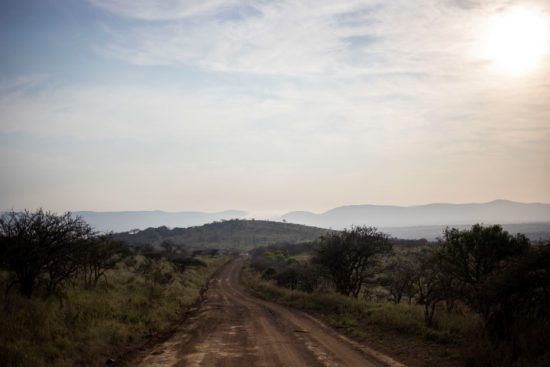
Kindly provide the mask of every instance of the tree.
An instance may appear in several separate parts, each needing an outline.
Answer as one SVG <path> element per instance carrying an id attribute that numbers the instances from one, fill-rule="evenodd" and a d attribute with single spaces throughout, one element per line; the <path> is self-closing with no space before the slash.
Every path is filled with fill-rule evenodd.
<path id="1" fill-rule="evenodd" d="M 130 254 L 128 246 L 123 242 L 113 240 L 110 235 L 100 235 L 88 241 L 86 248 L 82 251 L 81 266 L 81 270 L 86 287 L 95 286 L 101 277 L 105 277 L 105 272 L 110 269 L 114 268 L 116 264 Z"/>
<path id="2" fill-rule="evenodd" d="M 396 256 L 390 263 L 386 269 L 390 276 L 385 281 L 386 285 L 391 296 L 392 301 L 397 304 L 401 302 L 403 296 L 407 296 L 409 299 L 409 303 L 416 294 L 414 284 L 417 274 L 417 267 L 410 258 L 402 256 Z"/>
<path id="3" fill-rule="evenodd" d="M 504 343 L 511 359 L 516 359 L 520 354 L 539 355 L 548 352 L 548 336 L 550 332 L 550 242 L 547 244 L 533 247 L 525 253 L 507 262 L 499 272 L 491 275 L 482 286 L 482 301 L 488 305 L 489 310 L 486 321 L 486 331 L 493 344 Z"/>
<path id="4" fill-rule="evenodd" d="M 417 303 L 424 306 L 424 319 L 427 326 L 433 325 L 433 320 L 437 304 L 445 299 L 446 294 L 445 285 L 445 275 L 442 270 L 441 259 L 435 250 L 430 250 L 417 256 L 418 270 L 413 282 L 416 290 Z"/>
<path id="5" fill-rule="evenodd" d="M 346 230 L 339 232 L 333 232 L 321 238 L 314 249 L 315 253 L 313 258 L 313 262 L 320 265 L 326 269 L 329 276 L 335 286 L 337 292 L 349 296 L 358 297 L 361 289 L 371 275 L 379 255 L 386 254 L 392 250 L 387 235 L 379 231 L 373 227 L 355 227 L 350 230 Z"/>
<path id="6" fill-rule="evenodd" d="M 30 298 L 40 277 L 45 279 L 49 293 L 53 293 L 59 284 L 70 277 L 78 270 L 79 262 L 79 253 L 85 249 L 87 243 L 94 235 L 93 229 L 79 217 L 73 217 L 69 212 L 62 215 L 58 215 L 40 210 L 33 213 L 26 211 L 18 213 L 13 211 L 2 215 L 0 219 L 0 253 L 2 257 L 1 264 L 12 273 L 14 277 L 8 286 L 7 292 L 13 285 L 18 284 L 20 293 Z"/>
<path id="7" fill-rule="evenodd" d="M 462 291 L 461 297 L 475 310 L 479 312 L 485 319 L 488 315 L 488 305 L 482 300 L 483 286 L 488 277 L 498 272 L 508 260 L 526 253 L 530 246 L 529 240 L 522 234 L 512 236 L 498 225 L 484 226 L 476 224 L 470 230 L 446 229 L 443 236 L 438 245 L 443 267 L 447 273 L 459 283 Z"/>

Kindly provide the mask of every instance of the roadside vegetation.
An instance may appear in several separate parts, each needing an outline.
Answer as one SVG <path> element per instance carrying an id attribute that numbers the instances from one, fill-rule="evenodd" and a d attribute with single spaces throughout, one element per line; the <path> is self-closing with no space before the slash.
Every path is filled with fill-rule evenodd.
<path id="1" fill-rule="evenodd" d="M 550 243 L 531 243 L 523 234 L 511 235 L 498 226 L 476 225 L 467 230 L 447 229 L 436 243 L 410 243 L 406 245 L 391 239 L 374 228 L 358 227 L 341 232 L 333 232 L 308 245 L 301 244 L 294 248 L 289 244 L 257 249 L 251 252 L 252 258 L 244 277 L 253 291 L 262 297 L 314 313 L 357 339 L 364 340 L 411 363 L 423 365 L 512 366 L 550 366 L 549 340 L 550 332 Z"/>
<path id="2" fill-rule="evenodd" d="M 187 307 L 196 301 L 211 274 L 227 260 L 215 250 L 191 252 L 167 242 L 157 246 L 130 247 L 108 235 L 97 234 L 83 221 L 68 214 L 60 216 L 40 210 L 36 212 L 6 213 L 0 219 L 0 366 L 85 366 L 102 364 L 163 331 L 180 318 Z"/>

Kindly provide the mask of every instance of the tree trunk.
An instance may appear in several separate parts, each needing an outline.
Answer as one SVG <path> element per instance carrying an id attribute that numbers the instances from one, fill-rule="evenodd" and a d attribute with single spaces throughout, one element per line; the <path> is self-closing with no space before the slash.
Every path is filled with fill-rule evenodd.
<path id="1" fill-rule="evenodd" d="M 433 319 L 435 312 L 436 302 L 432 303 L 425 303 L 424 306 L 424 314 L 425 322 L 427 326 L 432 326 L 433 324 Z"/>
<path id="2" fill-rule="evenodd" d="M 20 288 L 20 293 L 24 296 L 28 298 L 31 298 L 34 286 L 34 279 L 33 279 L 27 278 L 29 279 L 25 279 L 21 280 L 19 290 Z"/>

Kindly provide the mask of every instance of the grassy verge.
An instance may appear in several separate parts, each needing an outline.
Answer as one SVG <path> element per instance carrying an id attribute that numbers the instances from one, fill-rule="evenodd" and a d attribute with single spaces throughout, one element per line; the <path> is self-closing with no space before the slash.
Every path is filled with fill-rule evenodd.
<path id="1" fill-rule="evenodd" d="M 424 324 L 422 307 L 417 305 L 397 304 L 386 302 L 373 303 L 333 293 L 307 293 L 279 287 L 270 282 L 262 280 L 254 270 L 247 268 L 243 271 L 242 280 L 256 295 L 262 298 L 312 313 L 357 340 L 367 342 L 373 346 L 411 365 L 440 366 L 455 366 L 463 364 L 462 349 L 474 338 L 478 338 L 479 321 L 476 316 L 469 314 L 449 314 L 443 311 L 438 313 L 434 327 L 428 327 Z"/>
<path id="2" fill-rule="evenodd" d="M 21 297 L 14 292 L 6 299 L 2 291 L 0 302 L 0 366 L 84 366 L 101 364 L 108 357 L 118 353 L 123 348 L 137 344 L 163 330 L 180 317 L 185 308 L 199 298 L 201 288 L 206 284 L 208 278 L 228 259 L 224 258 L 202 258 L 206 266 L 191 267 L 182 272 L 176 271 L 172 264 L 166 261 L 160 261 L 152 276 L 141 274 L 121 263 L 107 275 L 108 282 L 100 282 L 94 289 L 86 289 L 78 284 L 68 288 L 65 296 L 61 299 L 43 299 L 39 297 L 28 299 Z M 7 277 L 3 274 L 0 279 L 0 285 L 4 287 Z"/>

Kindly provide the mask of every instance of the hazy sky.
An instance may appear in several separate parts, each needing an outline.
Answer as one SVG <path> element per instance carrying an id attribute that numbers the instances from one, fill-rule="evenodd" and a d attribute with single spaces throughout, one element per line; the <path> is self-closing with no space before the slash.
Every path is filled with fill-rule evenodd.
<path id="1" fill-rule="evenodd" d="M 232 208 L 263 212 L 303 209 L 317 211 L 344 204 L 417 204 L 431 202 L 472 202 L 498 199 L 550 202 L 550 72 L 549 1 L 431 0 L 313 0 L 309 1 L 239 0 L 66 0 L 0 1 L 0 209 L 42 207 L 55 210 L 219 210 Z M 506 47 L 519 34 L 514 50 Z M 534 25 L 543 25 L 520 39 Z"/>

